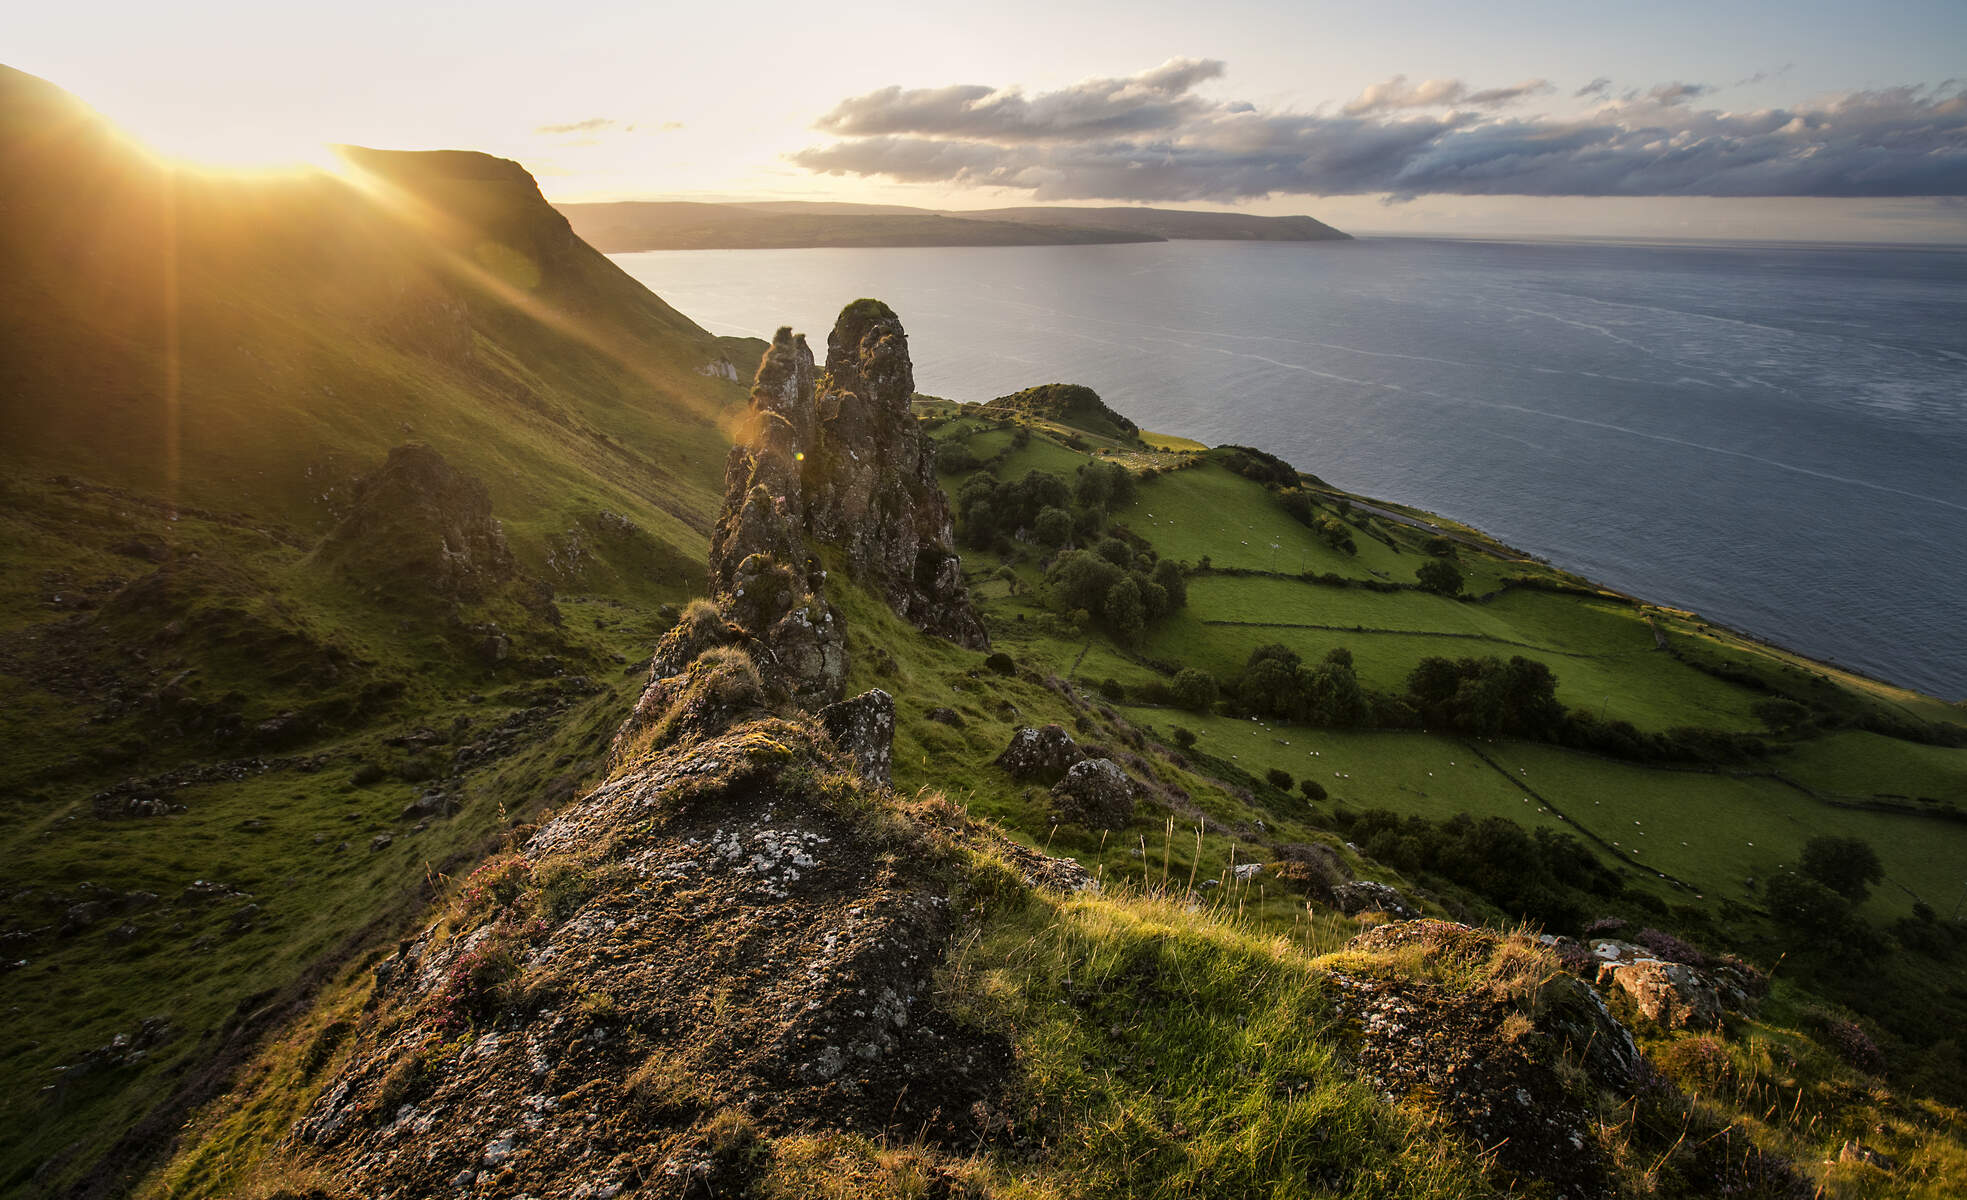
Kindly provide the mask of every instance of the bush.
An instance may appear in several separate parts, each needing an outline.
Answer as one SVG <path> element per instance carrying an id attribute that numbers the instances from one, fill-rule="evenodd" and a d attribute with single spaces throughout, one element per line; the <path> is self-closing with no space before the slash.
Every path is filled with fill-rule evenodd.
<path id="1" fill-rule="evenodd" d="M 999 651 L 991 654 L 985 660 L 986 668 L 1000 675 L 1009 676 L 1015 674 L 1016 665 L 1013 659 L 1006 653 Z"/>
<path id="2" fill-rule="evenodd" d="M 1268 783 L 1280 790 L 1288 792 L 1294 784 L 1294 779 L 1288 772 L 1278 768 L 1271 768 L 1266 771 L 1265 777 Z"/>
<path id="3" fill-rule="evenodd" d="M 1461 595 L 1464 583 L 1463 572 L 1448 558 L 1431 558 L 1417 569 L 1417 580 L 1422 589 L 1452 598 Z"/>
<path id="4" fill-rule="evenodd" d="M 1298 781 L 1298 788 L 1308 801 L 1315 802 L 1326 800 L 1328 794 L 1324 786 L 1309 776 Z"/>
<path id="5" fill-rule="evenodd" d="M 1809 839 L 1804 845 L 1800 867 L 1803 873 L 1854 903 L 1861 903 L 1868 897 L 1870 885 L 1882 881 L 1884 874 L 1883 866 L 1873 848 L 1861 838 L 1822 835 Z"/>
<path id="6" fill-rule="evenodd" d="M 1184 751 L 1192 750 L 1198 739 L 1194 731 L 1182 726 L 1175 726 L 1172 731 L 1172 740 Z"/>
<path id="7" fill-rule="evenodd" d="M 1783 873 L 1770 880 L 1764 894 L 1771 915 L 1788 929 L 1822 943 L 1822 949 L 1834 952 L 1861 949 L 1866 940 L 1864 927 L 1845 898 L 1815 879 L 1799 874 Z"/>
<path id="8" fill-rule="evenodd" d="M 1106 699 L 1117 703 L 1125 700 L 1127 693 L 1123 685 L 1116 678 L 1108 677 L 1100 683 L 1099 690 Z"/>
<path id="9" fill-rule="evenodd" d="M 1189 711 L 1206 712 L 1215 704 L 1219 696 L 1219 685 L 1213 676 L 1197 668 L 1185 668 L 1176 675 L 1173 686 L 1176 703 Z"/>

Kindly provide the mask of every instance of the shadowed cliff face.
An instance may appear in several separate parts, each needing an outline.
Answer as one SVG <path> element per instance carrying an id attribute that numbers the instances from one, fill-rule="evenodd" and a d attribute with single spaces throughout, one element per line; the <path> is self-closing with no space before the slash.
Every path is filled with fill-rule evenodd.
<path id="1" fill-rule="evenodd" d="M 935 482 L 933 461 L 909 408 L 914 386 L 906 336 L 896 315 L 879 301 L 860 300 L 843 310 L 829 338 L 825 372 L 815 379 L 814 360 L 803 338 L 781 329 L 758 374 L 748 427 L 727 464 L 726 503 L 711 545 L 712 588 L 727 588 L 748 556 L 763 552 L 807 572 L 809 586 L 819 582 L 819 563 L 805 545 L 809 541 L 838 546 L 851 576 L 917 627 L 974 649 L 988 646 L 988 636 L 962 582 L 947 501 Z"/>

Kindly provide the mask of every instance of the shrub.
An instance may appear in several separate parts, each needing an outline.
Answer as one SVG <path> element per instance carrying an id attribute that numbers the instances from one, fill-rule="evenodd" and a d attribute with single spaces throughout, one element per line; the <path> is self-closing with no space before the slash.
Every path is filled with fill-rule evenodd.
<path id="1" fill-rule="evenodd" d="M 1803 846 L 1801 872 L 1855 903 L 1861 903 L 1869 896 L 1869 886 L 1884 879 L 1883 866 L 1873 848 L 1861 838 L 1821 835 L 1809 839 Z"/>
<path id="2" fill-rule="evenodd" d="M 1418 568 L 1416 577 L 1419 584 L 1425 590 L 1451 598 L 1461 595 L 1464 583 L 1463 572 L 1448 558 L 1431 558 Z"/>
<path id="3" fill-rule="evenodd" d="M 1323 785 L 1309 776 L 1298 781 L 1298 788 L 1308 801 L 1316 802 L 1325 800 L 1328 794 Z"/>
<path id="4" fill-rule="evenodd" d="M 1016 665 L 1013 659 L 1005 652 L 994 652 L 985 659 L 985 667 L 997 674 L 1007 676 L 1015 674 Z"/>
<path id="5" fill-rule="evenodd" d="M 1287 771 L 1273 767 L 1266 771 L 1265 778 L 1272 786 L 1280 790 L 1289 792 L 1294 783 L 1294 779 Z"/>
<path id="6" fill-rule="evenodd" d="M 1175 726 L 1172 731 L 1172 740 L 1184 751 L 1191 750 L 1196 744 L 1198 739 L 1194 731 L 1182 726 Z"/>
<path id="7" fill-rule="evenodd" d="M 1125 687 L 1115 678 L 1109 677 L 1100 682 L 1099 689 L 1102 695 L 1110 701 L 1119 702 L 1124 701 L 1127 693 Z"/>
<path id="8" fill-rule="evenodd" d="M 1176 702 L 1182 707 L 1191 711 L 1204 712 L 1211 708 L 1219 697 L 1219 685 L 1213 676 L 1197 668 L 1185 668 L 1176 675 L 1173 685 Z"/>

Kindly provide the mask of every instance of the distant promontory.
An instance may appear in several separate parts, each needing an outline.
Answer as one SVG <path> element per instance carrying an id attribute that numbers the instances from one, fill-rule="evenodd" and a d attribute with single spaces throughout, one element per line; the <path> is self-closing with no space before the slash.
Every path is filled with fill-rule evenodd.
<path id="1" fill-rule="evenodd" d="M 1229 212 L 1203 212 L 1132 207 L 1021 207 L 979 211 L 938 211 L 911 207 L 803 202 L 718 203 L 633 201 L 629 202 L 555 205 L 581 238 L 605 253 L 668 249 L 731 249 L 832 247 L 1062 245 L 1180 240 L 1303 241 L 1349 240 L 1350 236 L 1308 216 L 1271 217 Z"/>

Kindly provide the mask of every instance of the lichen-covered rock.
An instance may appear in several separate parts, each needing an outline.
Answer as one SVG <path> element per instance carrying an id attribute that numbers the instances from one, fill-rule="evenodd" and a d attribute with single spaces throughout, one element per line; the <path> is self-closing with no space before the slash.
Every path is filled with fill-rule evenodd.
<path id="1" fill-rule="evenodd" d="M 1051 790 L 1061 821 L 1091 828 L 1116 829 L 1124 827 L 1133 817 L 1135 805 L 1135 788 L 1133 782 L 1115 762 L 1106 758 L 1093 758 L 1075 762 Z"/>
<path id="2" fill-rule="evenodd" d="M 826 371 L 816 378 L 812 355 L 803 338 L 781 328 L 754 383 L 751 412 L 726 468 L 726 504 L 712 538 L 712 590 L 723 591 L 744 558 L 763 553 L 808 574 L 808 587 L 817 588 L 821 573 L 812 545 L 840 546 L 848 574 L 917 627 L 973 648 L 986 648 L 989 640 L 962 581 L 948 505 L 934 477 L 933 455 L 909 408 L 914 388 L 905 333 L 892 311 L 877 301 L 861 300 L 844 309 L 830 337 Z"/>
<path id="3" fill-rule="evenodd" d="M 1053 784 L 1063 779 L 1070 768 L 1086 757 L 1062 725 L 1049 724 L 1042 727 L 1023 727 L 1015 732 L 1007 748 L 993 761 L 1014 778 L 1025 781 Z"/>
<path id="4" fill-rule="evenodd" d="M 1699 970 L 1685 964 L 1651 958 L 1624 961 L 1601 961 L 1598 970 L 1598 986 L 1607 989 L 1614 988 L 1630 997 L 1641 1016 L 1663 1028 L 1708 1030 L 1720 1027 L 1722 1008 L 1717 990 Z"/>
<path id="5" fill-rule="evenodd" d="M 837 747 L 851 758 L 860 777 L 867 783 L 883 787 L 892 785 L 891 767 L 893 738 L 895 730 L 895 705 L 891 695 L 880 689 L 873 689 L 856 697 L 830 705 L 819 711 L 820 720 Z"/>
<path id="6" fill-rule="evenodd" d="M 1359 1072 L 1387 1095 L 1434 1109 L 1477 1142 L 1495 1151 L 1489 1170 L 1505 1191 L 1533 1188 L 1571 1197 L 1611 1196 L 1614 1191 L 1596 1116 L 1596 1089 L 1629 1093 L 1639 1069 L 1637 1045 L 1583 983 L 1555 970 L 1546 951 L 1531 940 L 1445 921 L 1415 920 L 1383 925 L 1353 939 L 1345 951 L 1327 960 L 1339 1012 L 1355 1024 Z"/>
<path id="7" fill-rule="evenodd" d="M 1418 917 L 1418 912 L 1397 889 L 1383 883 L 1367 880 L 1356 880 L 1335 885 L 1331 890 L 1332 901 L 1341 911 L 1349 914 L 1378 911 L 1402 918 Z"/>

